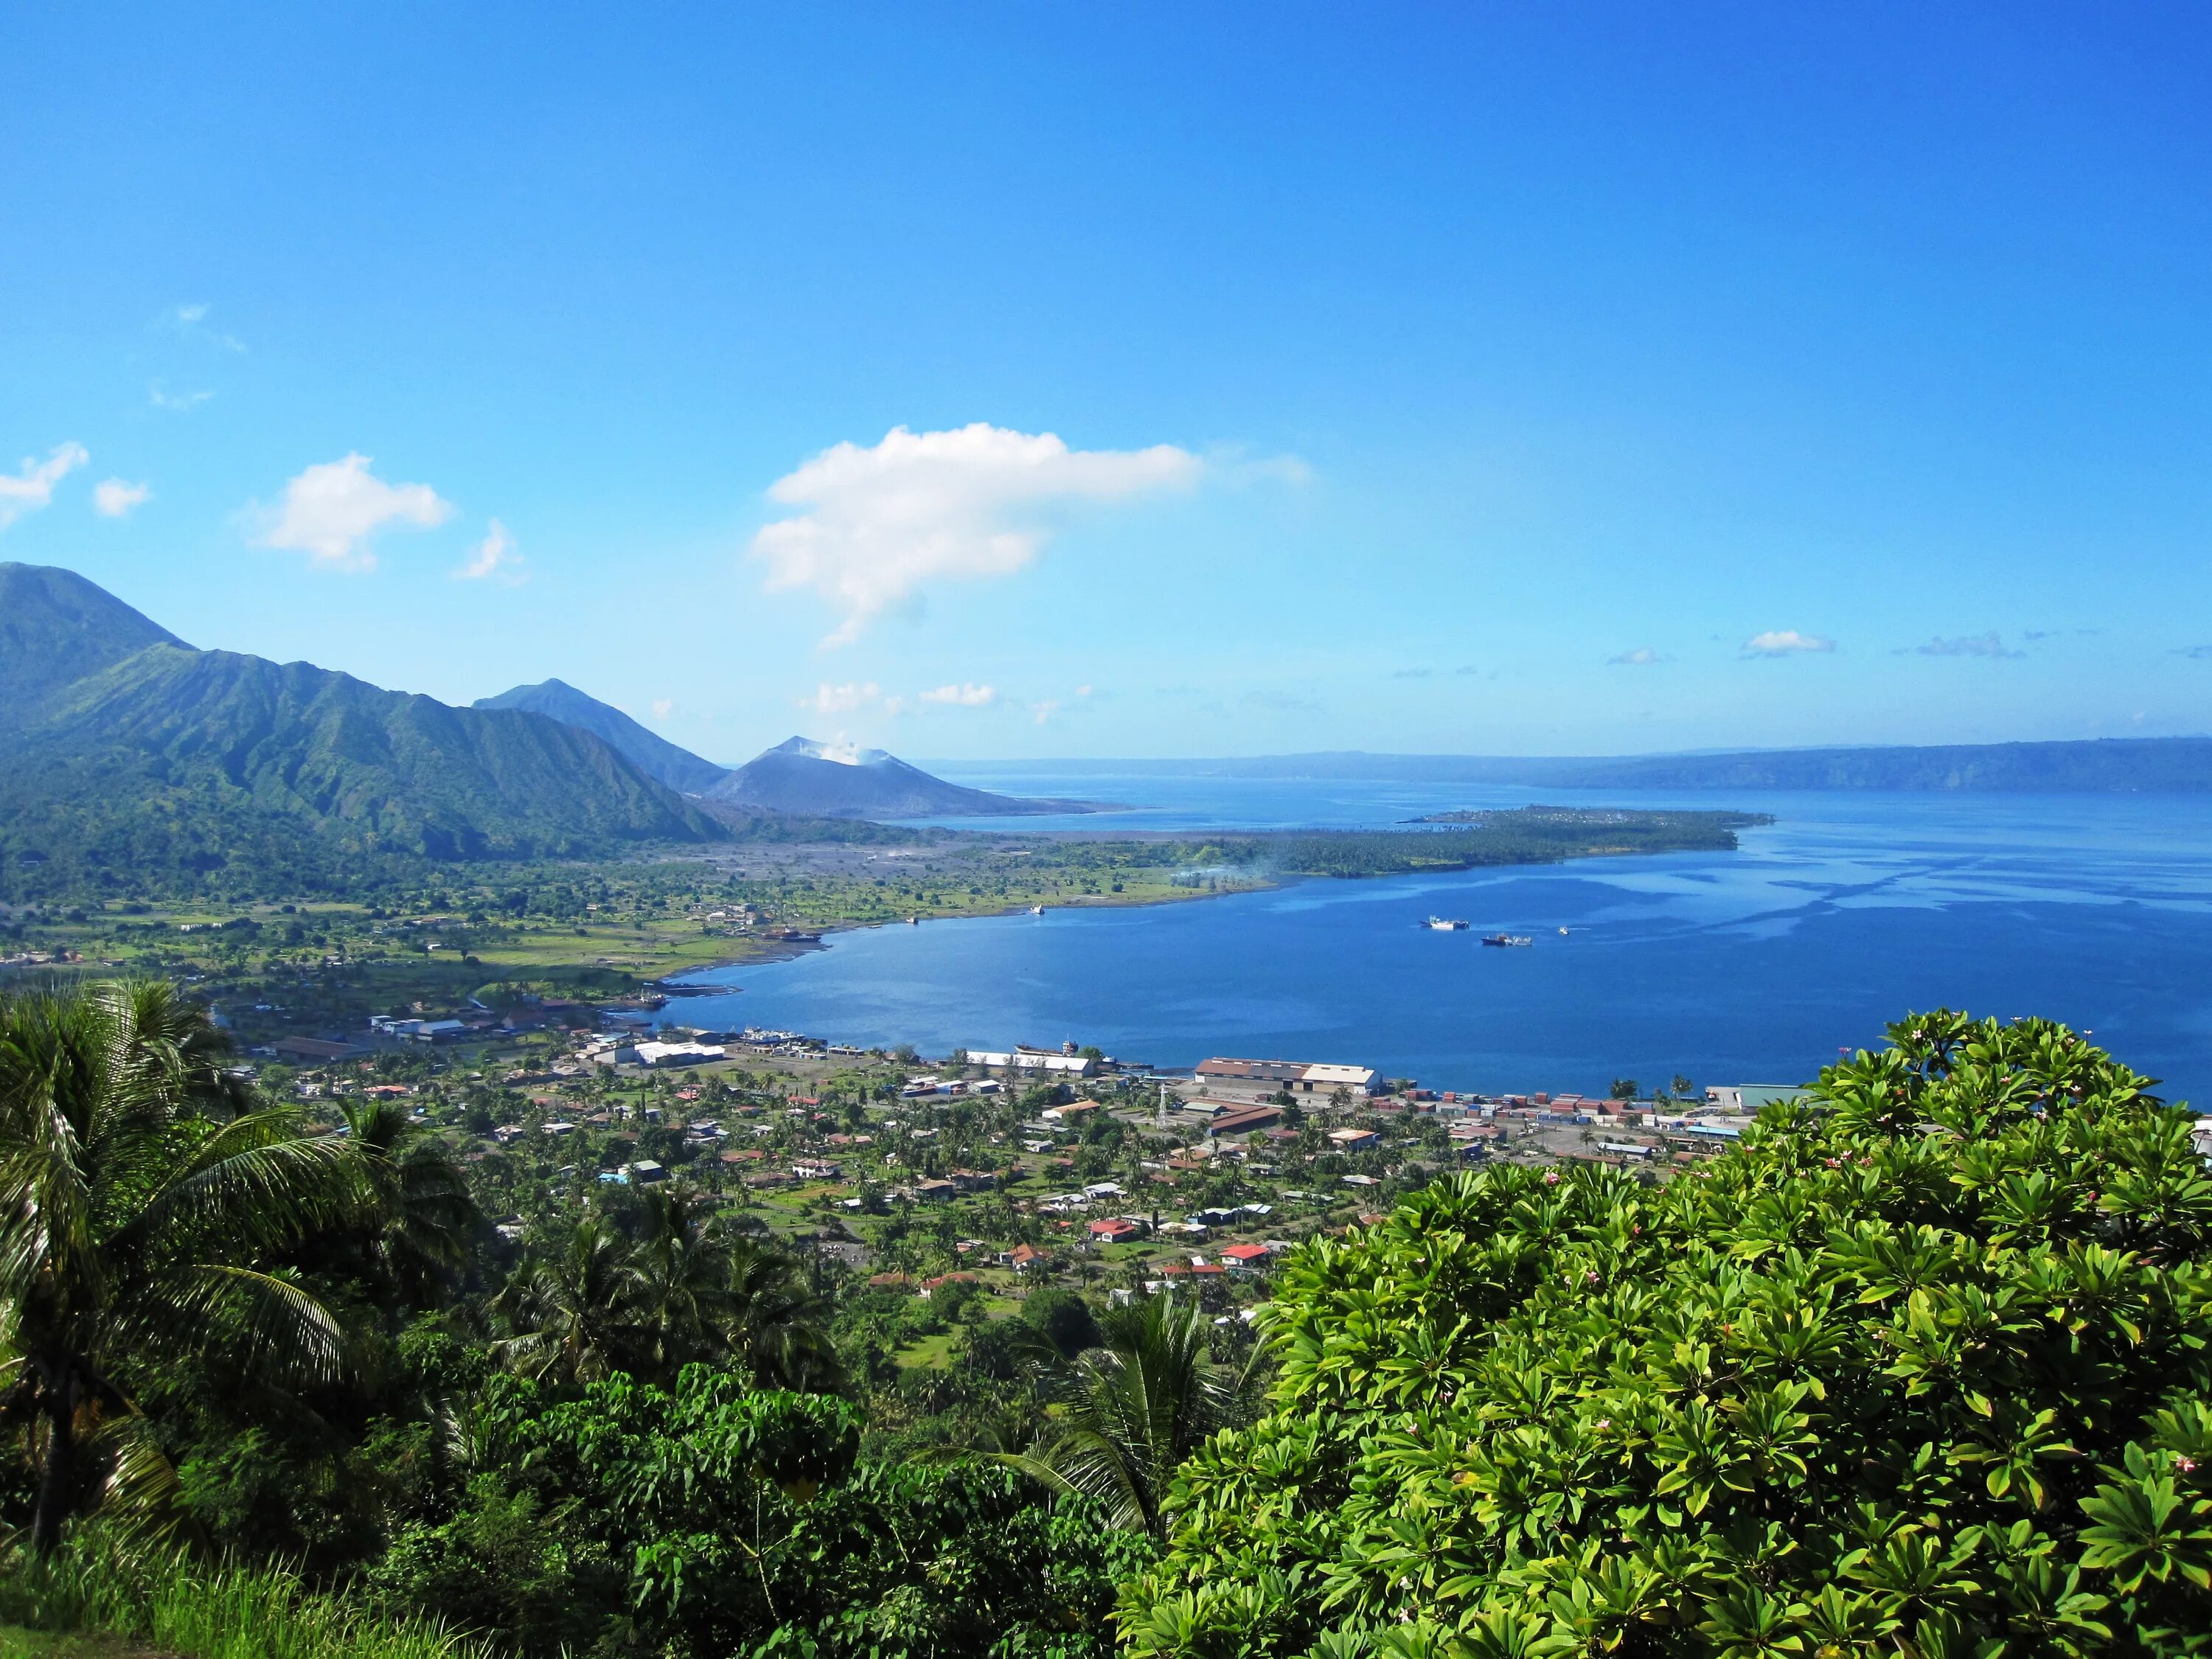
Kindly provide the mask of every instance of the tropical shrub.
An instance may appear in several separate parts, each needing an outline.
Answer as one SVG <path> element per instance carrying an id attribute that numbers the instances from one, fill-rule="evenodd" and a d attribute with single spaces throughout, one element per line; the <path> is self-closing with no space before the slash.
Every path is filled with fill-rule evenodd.
<path id="1" fill-rule="evenodd" d="M 858 1462 L 859 1415 L 838 1397 L 754 1390 L 735 1376 L 695 1364 L 667 1390 L 617 1374 L 566 1398 L 528 1380 L 495 1378 L 472 1425 L 480 1471 L 450 1518 L 404 1528 L 369 1575 L 370 1588 L 397 1604 L 441 1609 L 469 1626 L 504 1630 L 527 1652 L 635 1651 L 707 1656 L 771 1651 L 830 1655 L 1100 1654 L 1116 1584 L 1150 1554 L 1143 1540 L 1110 1528 L 1092 1504 L 1072 1495 L 1048 1505 L 1019 1474 L 996 1468 Z"/>
<path id="2" fill-rule="evenodd" d="M 1826 1070 L 1808 1096 L 1765 1109 L 1737 1151 L 1657 1187 L 1617 1170 L 1498 1168 L 1434 1186 L 1375 1227 L 1306 1248 L 1285 1266 L 1267 1324 L 1281 1366 L 1269 1415 L 1210 1439 L 1170 1492 L 1171 1547 L 1123 1592 L 1119 1618 L 1130 1656 L 1516 1654 L 2039 1656 L 2212 1652 L 2211 1178 L 2191 1148 L 2189 1120 L 2148 1094 L 2149 1081 L 2047 1021 L 1999 1025 L 1942 1012 L 1891 1027 L 1889 1046 Z"/>

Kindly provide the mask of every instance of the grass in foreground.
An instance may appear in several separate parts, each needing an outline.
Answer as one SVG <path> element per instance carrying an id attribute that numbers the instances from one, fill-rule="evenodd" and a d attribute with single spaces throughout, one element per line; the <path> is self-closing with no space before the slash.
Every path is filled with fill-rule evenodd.
<path id="1" fill-rule="evenodd" d="M 494 1650 L 424 1620 L 386 1615 L 368 1604 L 317 1591 L 282 1571 L 193 1563 L 180 1553 L 127 1553 L 111 1540 L 96 1534 L 80 1539 L 52 1561 L 41 1564 L 20 1553 L 0 1565 L 0 1659 L 489 1659 Z"/>

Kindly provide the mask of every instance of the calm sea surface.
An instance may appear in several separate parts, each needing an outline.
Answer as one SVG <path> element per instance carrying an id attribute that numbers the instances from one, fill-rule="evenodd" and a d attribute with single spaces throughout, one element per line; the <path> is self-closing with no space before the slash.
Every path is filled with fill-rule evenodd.
<path id="1" fill-rule="evenodd" d="M 1614 1078 L 1708 1083 L 1802 1080 L 1844 1047 L 1873 1042 L 1903 1012 L 1942 1005 L 2002 1017 L 2045 1013 L 2085 1029 L 2177 1097 L 2212 1103 L 2212 799 L 2191 798 L 1552 793 L 1566 804 L 1738 808 L 1774 813 L 1778 823 L 1745 834 L 1741 851 L 1363 881 L 1306 881 L 1279 890 L 1162 906 L 927 923 L 834 934 L 824 951 L 707 975 L 732 994 L 675 1004 L 670 1014 L 696 1024 L 765 1024 L 866 1045 L 912 1042 L 925 1053 L 1076 1040 L 1127 1060 L 1186 1066 L 1212 1054 L 1360 1062 L 1445 1089 L 1601 1091 Z M 1109 817 L 1008 820 L 1008 827 L 1169 830 L 1383 826 L 1441 808 L 1525 804 L 1529 792 L 1443 786 L 1109 776 L 1046 777 L 946 768 L 956 780 L 1018 794 L 1111 799 L 1139 809 Z M 1498 929 L 1536 936 L 1531 950 L 1483 949 L 1478 935 Z M 1418 926 L 1430 914 L 1468 919 L 1471 931 L 1441 934 Z"/>

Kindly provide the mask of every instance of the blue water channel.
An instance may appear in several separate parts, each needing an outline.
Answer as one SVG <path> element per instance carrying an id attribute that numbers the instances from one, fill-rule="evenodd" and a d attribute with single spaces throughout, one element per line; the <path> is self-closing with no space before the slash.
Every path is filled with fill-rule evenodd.
<path id="1" fill-rule="evenodd" d="M 1183 1066 L 1213 1054 L 1362 1062 L 1443 1089 L 1596 1091 L 1625 1076 L 1650 1085 L 1682 1073 L 1700 1083 L 1799 1080 L 1906 1012 L 1945 1005 L 2006 1018 L 2039 1012 L 2088 1029 L 2136 1068 L 2166 1080 L 2167 1096 L 2212 1103 L 2212 800 L 2190 797 L 1553 793 L 1563 804 L 1738 808 L 1775 814 L 1776 823 L 1744 833 L 1740 851 L 1358 881 L 1304 881 L 1280 890 L 1144 908 L 1083 909 L 849 931 L 801 957 L 705 975 L 726 993 L 671 1004 L 669 1018 L 693 1024 L 774 1026 L 864 1045 L 915 1043 L 924 1054 L 1075 1040 L 1127 1060 Z M 1106 817 L 1009 821 L 1006 828 L 1190 830 L 1382 826 L 1440 808 L 1523 804 L 1528 793 L 1450 786 L 1135 777 L 1045 777 L 945 769 L 957 780 L 1014 793 L 1116 800 L 1135 810 Z M 1534 936 L 1529 949 L 1483 948 L 1479 935 L 1498 930 Z M 1468 933 L 1432 933 L 1419 925 L 1431 914 L 1468 919 Z"/>

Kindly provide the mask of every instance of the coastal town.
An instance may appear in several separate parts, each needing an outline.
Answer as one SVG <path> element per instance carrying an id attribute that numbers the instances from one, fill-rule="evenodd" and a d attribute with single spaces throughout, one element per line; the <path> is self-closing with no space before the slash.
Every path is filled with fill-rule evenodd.
<path id="1" fill-rule="evenodd" d="M 1032 1286 L 1062 1282 L 1120 1301 L 1189 1281 L 1224 1321 L 1261 1299 L 1270 1262 L 1306 1237 L 1362 1223 L 1447 1170 L 1500 1162 L 1613 1166 L 1657 1183 L 1729 1148 L 1762 1105 L 1800 1092 L 1790 1085 L 1618 1085 L 1607 1095 L 1441 1090 L 1354 1061 L 1211 1057 L 1187 1069 L 1127 1065 L 1079 1043 L 963 1049 L 935 1058 L 781 1030 L 699 1029 L 671 1017 L 681 1002 L 650 994 L 611 1005 L 524 998 L 507 1009 L 373 1019 L 364 1030 L 258 1043 L 245 1057 L 264 1084 L 313 1105 L 362 1095 L 406 1103 L 413 1117 L 456 1142 L 511 1247 L 591 1207 L 618 1207 L 640 1189 L 674 1182 L 714 1195 L 731 1224 L 813 1259 L 818 1277 L 858 1291 L 977 1296 L 984 1316 L 1011 1314 Z M 951 1348 L 919 1338 L 906 1359 L 950 1364 Z"/>

